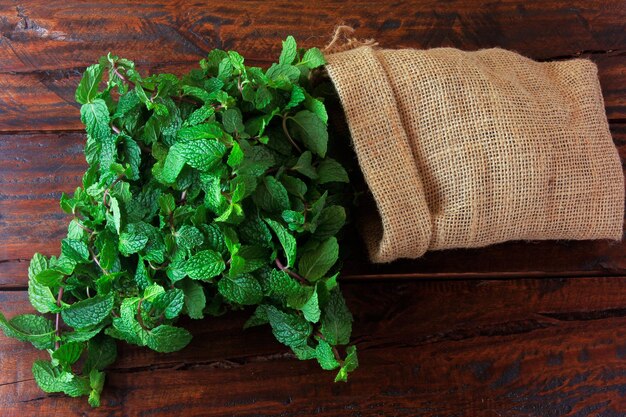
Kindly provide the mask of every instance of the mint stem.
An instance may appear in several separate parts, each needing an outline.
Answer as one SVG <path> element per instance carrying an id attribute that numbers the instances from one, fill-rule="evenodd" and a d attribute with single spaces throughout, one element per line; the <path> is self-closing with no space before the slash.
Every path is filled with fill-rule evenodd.
<path id="1" fill-rule="evenodd" d="M 102 267 L 100 263 L 95 254 L 91 248 L 89 248 L 89 252 L 91 253 L 93 261 L 94 261 L 103 272 L 106 275 L 110 274 L 109 273 L 107 270 Z"/>
<path id="2" fill-rule="evenodd" d="M 120 174 L 114 181 L 105 191 L 103 195 L 103 205 L 108 208 L 109 206 L 106 201 L 107 197 L 108 196 L 111 189 L 121 180 L 125 177 L 125 174 Z"/>
<path id="3" fill-rule="evenodd" d="M 302 151 L 289 134 L 287 126 L 287 118 L 288 114 L 287 112 L 284 116 L 283 114 L 282 127 L 284 132 L 286 136 L 291 143 L 299 153 L 302 153 Z"/>
<path id="4" fill-rule="evenodd" d="M 288 268 L 282 264 L 278 257 L 277 259 L 276 257 L 275 262 L 276 266 L 281 270 L 285 272 L 289 275 L 297 280 L 302 284 L 308 284 L 308 281 L 304 278 L 298 274 Z"/>
<path id="5" fill-rule="evenodd" d="M 145 299 L 141 298 L 138 303 L 136 317 L 139 324 L 142 329 L 147 331 L 151 330 L 147 327 L 146 327 L 141 314 L 141 310 L 142 304 L 144 300 Z"/>
<path id="6" fill-rule="evenodd" d="M 60 314 L 58 311 L 55 316 L 55 333 L 56 337 L 55 344 L 55 350 L 59 349 L 59 342 L 58 338 L 59 338 L 61 334 L 60 325 Z M 57 299 L 56 305 L 57 303 L 57 307 L 61 308 L 61 303 L 64 290 L 64 287 L 60 286 Z"/>

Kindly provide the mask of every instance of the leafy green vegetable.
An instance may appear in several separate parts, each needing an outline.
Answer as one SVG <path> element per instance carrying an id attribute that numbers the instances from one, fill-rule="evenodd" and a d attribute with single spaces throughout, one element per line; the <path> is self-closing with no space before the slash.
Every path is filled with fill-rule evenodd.
<path id="1" fill-rule="evenodd" d="M 257 306 L 245 327 L 268 324 L 276 338 L 302 359 L 316 359 L 324 370 L 339 370 L 335 380 L 343 382 L 358 365 L 355 346 L 338 349 L 349 342 L 353 319 L 337 286 L 339 247 L 337 237 L 347 218 L 346 197 L 352 194 L 347 170 L 336 160 L 325 156 L 335 151 L 327 131 L 328 116 L 310 76 L 312 70 L 325 64 L 324 55 L 316 48 L 301 50 L 290 35 L 284 42 L 279 61 L 267 70 L 246 66 L 239 53 L 212 50 L 198 68 L 181 78 L 166 73 L 142 77 L 131 61 L 110 54 L 86 69 L 76 91 L 76 101 L 81 104 L 80 116 L 87 133 L 85 154 L 89 167 L 74 194 L 61 196 L 60 207 L 72 217 L 58 257 L 34 254 L 29 267 L 29 299 L 38 314 L 24 314 L 8 319 L 0 312 L 0 328 L 7 335 L 49 351 L 50 360 L 36 360 L 31 371 L 44 392 L 62 392 L 72 396 L 86 395 L 91 406 L 99 406 L 105 381 L 104 369 L 113 363 L 117 355 L 117 339 L 165 353 L 182 349 L 192 340 L 189 331 L 175 324 L 182 315 L 197 319 L 251 306 Z"/>

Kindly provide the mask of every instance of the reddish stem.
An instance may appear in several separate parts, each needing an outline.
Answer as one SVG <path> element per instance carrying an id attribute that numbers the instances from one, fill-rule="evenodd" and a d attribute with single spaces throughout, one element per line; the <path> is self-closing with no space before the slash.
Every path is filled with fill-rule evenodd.
<path id="1" fill-rule="evenodd" d="M 289 275 L 297 280 L 302 284 L 308 284 L 308 281 L 304 278 L 298 274 L 290 270 L 290 269 L 283 265 L 279 258 L 276 258 L 275 261 L 276 266 L 281 270 L 285 272 Z"/>
<path id="2" fill-rule="evenodd" d="M 55 333 L 56 337 L 55 344 L 55 350 L 59 349 L 59 342 L 58 338 L 59 338 L 61 334 L 60 325 L 60 314 L 58 311 L 55 316 Z M 62 298 L 64 290 L 64 287 L 61 286 L 59 289 L 58 295 L 56 303 L 59 308 L 61 307 Z"/>
<path id="3" fill-rule="evenodd" d="M 300 154 L 302 151 L 289 134 L 287 126 L 287 118 L 288 114 L 287 112 L 284 116 L 283 114 L 282 127 L 284 132 L 286 136 L 290 142 Z"/>
<path id="4" fill-rule="evenodd" d="M 120 174 L 116 179 L 105 191 L 103 195 L 103 205 L 108 208 L 109 207 L 106 203 L 106 199 L 111 189 L 121 180 L 126 176 L 124 174 Z"/>
<path id="5" fill-rule="evenodd" d="M 90 252 L 94 261 L 98 266 L 104 273 L 106 275 L 110 274 L 109 273 L 107 270 L 102 267 L 100 263 L 95 254 L 91 248 L 89 248 L 89 252 Z"/>
<path id="6" fill-rule="evenodd" d="M 137 320 L 143 330 L 150 330 L 150 329 L 146 327 L 143 321 L 143 319 L 141 315 L 141 309 L 142 303 L 144 299 L 143 298 L 139 300 L 137 310 L 137 315 L 136 313 Z"/>

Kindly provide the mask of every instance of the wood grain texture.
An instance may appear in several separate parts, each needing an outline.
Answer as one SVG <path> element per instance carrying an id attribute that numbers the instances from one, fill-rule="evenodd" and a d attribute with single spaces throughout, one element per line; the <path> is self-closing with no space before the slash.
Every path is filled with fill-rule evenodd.
<path id="1" fill-rule="evenodd" d="M 626 8 L 622 1 L 553 0 L 548 3 L 534 2 L 473 0 L 382 2 L 369 0 L 356 2 L 334 1 L 273 1 L 251 0 L 215 3 L 192 1 L 171 1 L 161 0 L 140 4 L 123 1 L 97 2 L 46 1 L 34 0 L 27 3 L 7 2 L 0 6 L 3 60 L 3 72 L 25 72 L 74 69 L 88 65 L 106 51 L 135 58 L 141 63 L 194 61 L 213 48 L 236 49 L 247 58 L 268 61 L 278 56 L 282 39 L 291 33 L 307 47 L 324 45 L 329 39 L 335 26 L 344 23 L 359 29 L 359 36 L 378 39 L 383 46 L 427 48 L 441 46 L 451 46 L 475 49 L 499 46 L 541 59 L 574 55 L 586 52 L 624 51 L 626 19 Z"/>
<path id="2" fill-rule="evenodd" d="M 83 153 L 84 136 L 79 133 L 0 135 L 0 241 L 5 242 L 0 248 L 0 287 L 18 287 L 27 284 L 27 262 L 35 252 L 58 255 L 61 241 L 71 218 L 61 211 L 58 202 L 62 192 L 71 193 L 79 185 L 86 166 Z M 600 241 L 546 241 L 542 242 L 510 242 L 479 249 L 464 249 L 430 252 L 417 261 L 400 261 L 386 265 L 374 265 L 363 262 L 365 249 L 354 247 L 343 273 L 349 279 L 388 277 L 405 278 L 434 277 L 478 278 L 488 276 L 506 278 L 536 276 L 593 276 L 626 274 L 626 242 Z M 615 124 L 612 129 L 614 140 L 622 157 L 626 161 L 626 125 Z"/>
<path id="3" fill-rule="evenodd" d="M 357 28 L 359 37 L 377 39 L 382 46 L 426 48 L 449 46 L 470 50 L 497 46 L 514 50 L 536 59 L 564 59 L 578 56 L 592 58 L 598 65 L 609 119 L 626 119 L 626 105 L 624 101 L 626 50 L 626 7 L 623 1 L 559 1 L 523 3 L 511 1 L 493 2 L 484 0 L 464 1 L 359 2 L 251 1 L 216 4 L 161 0 L 139 6 L 127 2 L 85 3 L 50 1 L 32 1 L 23 5 L 7 2 L 0 6 L 0 97 L 0 131 L 49 130 L 81 130 L 74 94 L 82 70 L 108 52 L 133 59 L 144 72 L 165 71 L 181 74 L 195 65 L 212 48 L 237 49 L 254 65 L 266 65 L 278 56 L 282 39 L 291 33 L 306 47 L 326 45 L 336 24 L 345 23 Z"/>
<path id="4" fill-rule="evenodd" d="M 257 328 L 241 332 L 246 313 L 189 324 L 196 338 L 182 352 L 165 355 L 134 347 L 123 347 L 119 361 L 110 370 L 101 408 L 88 411 L 84 400 L 41 394 L 28 371 L 32 360 L 43 355 L 29 346 L 0 336 L 0 407 L 6 417 L 33 415 L 54 410 L 57 416 L 129 416 L 223 416 L 228 415 L 259 416 L 373 416 L 460 415 L 475 416 L 618 416 L 626 407 L 626 292 L 626 277 L 612 278 L 522 280 L 510 281 L 428 281 L 405 283 L 391 282 L 366 285 L 343 283 L 349 306 L 355 313 L 355 340 L 359 345 L 361 366 L 348 384 L 332 384 L 330 374 L 319 369 L 315 363 L 298 361 L 273 339 L 268 328 Z M 26 311 L 24 293 L 0 292 L 2 307 L 12 315 Z"/>
<path id="5" fill-rule="evenodd" d="M 420 260 L 374 266 L 363 262 L 363 250 L 352 250 L 341 283 L 355 317 L 354 338 L 360 350 L 361 365 L 348 384 L 332 384 L 332 376 L 312 362 L 299 362 L 274 340 L 268 328 L 241 329 L 249 311 L 215 319 L 183 322 L 196 337 L 181 353 L 161 354 L 126 345 L 109 373 L 101 409 L 91 410 L 85 400 L 43 394 L 32 380 L 31 361 L 47 354 L 0 334 L 0 413 L 1 417 L 46 416 L 327 416 L 432 416 L 613 417 L 626 415 L 626 244 L 598 241 L 564 242 L 511 242 L 480 249 L 430 252 Z M 405 2 L 248 0 L 225 2 L 158 0 L 147 2 L 8 1 L 0 2 L 0 309 L 9 316 L 32 311 L 24 290 L 28 260 L 35 251 L 56 255 L 69 218 L 58 207 L 59 196 L 73 191 L 85 170 L 82 129 L 73 93 L 83 69 L 108 51 L 135 60 L 142 73 L 188 71 L 212 48 L 237 49 L 252 65 L 266 66 L 278 56 L 282 38 L 291 33 L 306 47 L 325 45 L 337 23 L 355 26 L 359 37 L 376 39 L 381 46 L 426 48 L 448 46 L 470 50 L 500 46 L 539 60 L 590 58 L 597 66 L 613 137 L 624 162 L 626 152 L 626 1 L 554 0 L 527 2 L 508 0 L 414 0 Z"/>

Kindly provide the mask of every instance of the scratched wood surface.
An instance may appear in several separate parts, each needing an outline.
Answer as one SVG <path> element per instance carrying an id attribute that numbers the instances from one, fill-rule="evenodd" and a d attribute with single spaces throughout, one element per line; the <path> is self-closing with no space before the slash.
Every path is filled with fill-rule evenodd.
<path id="1" fill-rule="evenodd" d="M 626 416 L 626 243 L 582 242 L 512 242 L 481 249 L 432 252 L 419 260 L 377 266 L 366 264 L 358 247 L 346 267 L 343 288 L 355 318 L 355 339 L 361 352 L 361 366 L 348 384 L 332 384 L 330 375 L 318 369 L 317 364 L 296 361 L 264 328 L 240 331 L 246 312 L 216 320 L 187 323 L 196 337 L 190 346 L 179 353 L 160 355 L 127 345 L 110 372 L 101 410 L 92 411 L 83 400 L 40 393 L 29 369 L 33 359 L 46 354 L 0 335 L 0 415 L 207 416 L 241 415 L 270 416 L 336 415 L 461 416 Z M 427 47 L 450 46 L 471 50 L 495 46 L 511 49 L 539 60 L 587 57 L 597 64 L 611 130 L 622 159 L 626 161 L 626 1 L 550 0 L 538 2 L 473 0 L 385 2 L 363 1 L 277 1 L 197 2 L 155 0 L 151 2 L 0 1 L 0 308 L 9 316 L 30 311 L 25 290 L 27 261 L 35 251 L 56 255 L 68 220 L 57 205 L 62 192 L 70 193 L 78 185 L 84 168 L 82 128 L 73 94 L 82 70 L 108 51 L 135 60 L 142 73 L 165 71 L 181 75 L 214 47 L 239 50 L 253 65 L 267 65 L 278 56 L 281 39 L 292 33 L 303 46 L 323 46 L 336 24 L 354 25 L 359 37 L 374 38 L 384 47 Z"/>

